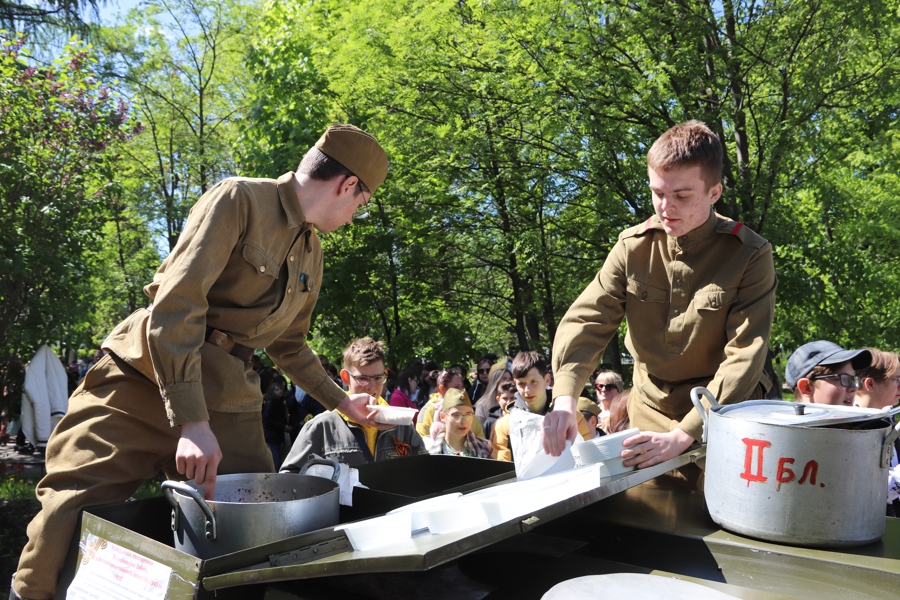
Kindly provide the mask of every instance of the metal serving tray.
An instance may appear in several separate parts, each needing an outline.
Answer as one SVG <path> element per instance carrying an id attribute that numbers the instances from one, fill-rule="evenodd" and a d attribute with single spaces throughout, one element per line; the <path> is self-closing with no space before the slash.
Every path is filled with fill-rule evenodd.
<path id="1" fill-rule="evenodd" d="M 350 574 L 427 570 L 532 529 L 536 526 L 625 490 L 703 457 L 705 449 L 701 448 L 654 467 L 603 480 L 599 486 L 493 527 L 467 529 L 442 535 L 416 535 L 405 544 L 368 551 L 354 551 L 344 533 L 328 528 L 204 561 L 171 547 L 170 508 L 163 498 L 92 508 L 84 513 L 77 564 L 82 563 L 86 541 L 100 539 L 172 568 L 172 573 L 164 598 L 227 598 L 231 587 Z M 371 488 L 354 493 L 354 508 L 341 511 L 342 523 L 373 516 L 417 500 L 453 491 L 466 492 L 504 484 L 514 476 L 511 463 L 443 456 L 420 456 L 380 464 L 374 463 L 360 468 L 360 480 Z M 60 588 L 60 597 L 64 597 L 66 581 Z"/>

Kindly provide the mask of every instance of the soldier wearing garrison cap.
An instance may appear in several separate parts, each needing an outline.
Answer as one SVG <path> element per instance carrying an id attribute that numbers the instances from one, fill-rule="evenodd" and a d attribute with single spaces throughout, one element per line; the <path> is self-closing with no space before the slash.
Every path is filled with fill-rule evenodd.
<path id="1" fill-rule="evenodd" d="M 717 136 L 702 123 L 692 121 L 672 127 L 655 142 L 648 153 L 648 176 L 655 214 L 641 224 L 622 232 L 599 272 L 566 313 L 557 331 L 553 349 L 555 410 L 544 418 L 544 437 L 546 450 L 558 456 L 567 438 L 574 439 L 576 399 L 624 317 L 628 323 L 626 346 L 634 358 L 634 380 L 627 408 L 632 427 L 641 428 L 641 433 L 626 440 L 625 464 L 648 467 L 673 458 L 701 439 L 702 419 L 692 406 L 688 392 L 695 386 L 707 386 L 722 404 L 763 397 L 773 383 L 763 371 L 772 324 L 776 285 L 771 244 L 745 226 L 715 213 L 711 206 L 722 196 L 722 146 Z"/>
<path id="2" fill-rule="evenodd" d="M 368 394 L 347 395 L 331 379 L 306 341 L 312 314 L 323 279 L 323 257 L 318 234 L 331 232 L 357 216 L 387 176 L 388 158 L 374 137 L 352 125 L 329 126 L 295 171 L 274 179 L 228 178 L 209 189 L 193 207 L 178 242 L 145 290 L 152 308 L 138 310 L 114 329 L 104 344 L 107 354 L 90 370 L 70 400 L 69 411 L 48 441 L 45 477 L 37 488 L 43 509 L 28 527 L 28 540 L 13 580 L 13 597 L 52 598 L 81 508 L 126 500 L 144 481 L 162 470 L 173 477 L 183 476 L 205 486 L 207 498 L 213 497 L 216 473 L 273 472 L 273 460 L 264 441 L 260 415 L 262 400 L 259 378 L 248 363 L 256 348 L 264 348 L 280 370 L 329 409 L 337 409 L 360 424 L 376 426 L 366 406 L 375 402 Z"/>

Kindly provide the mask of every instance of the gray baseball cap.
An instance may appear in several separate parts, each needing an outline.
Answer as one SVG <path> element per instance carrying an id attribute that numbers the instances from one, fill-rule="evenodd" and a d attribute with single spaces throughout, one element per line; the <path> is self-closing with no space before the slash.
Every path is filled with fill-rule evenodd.
<path id="1" fill-rule="evenodd" d="M 849 361 L 854 370 L 858 370 L 868 367 L 871 363 L 871 353 L 867 349 L 853 350 L 846 350 L 833 342 L 822 340 L 818 340 L 804 345 L 797 349 L 789 358 L 785 372 L 785 380 L 791 389 L 796 388 L 798 380 L 807 376 L 814 367 L 821 365 L 825 366 L 836 365 Z"/>

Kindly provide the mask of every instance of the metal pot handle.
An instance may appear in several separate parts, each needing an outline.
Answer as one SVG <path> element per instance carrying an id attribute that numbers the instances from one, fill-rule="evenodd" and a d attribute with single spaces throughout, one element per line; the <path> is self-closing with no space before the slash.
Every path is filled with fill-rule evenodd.
<path id="1" fill-rule="evenodd" d="M 900 423 L 897 423 L 893 428 L 886 432 L 882 452 L 882 467 L 886 468 L 890 468 L 890 466 L 894 441 L 900 436 Z"/>
<path id="2" fill-rule="evenodd" d="M 163 481 L 161 487 L 168 501 L 173 507 L 177 513 L 179 505 L 178 501 L 174 496 L 174 490 L 194 500 L 198 505 L 206 517 L 205 532 L 206 538 L 211 541 L 215 541 L 217 537 L 217 525 L 215 515 L 211 508 L 196 489 L 185 483 L 176 481 Z"/>
<path id="3" fill-rule="evenodd" d="M 327 458 L 311 458 L 300 468 L 299 473 L 301 475 L 305 475 L 310 466 L 315 465 L 320 465 L 331 466 L 333 469 L 333 473 L 331 478 L 331 482 L 338 483 L 340 476 L 340 465 L 336 460 Z"/>
<path id="4" fill-rule="evenodd" d="M 706 388 L 702 386 L 697 386 L 691 390 L 690 394 L 691 400 L 702 419 L 703 423 L 702 443 L 706 443 L 708 436 L 708 416 L 706 407 L 701 403 L 700 394 L 705 395 L 710 404 L 709 410 L 714 411 L 718 411 L 720 406 L 711 392 Z"/>

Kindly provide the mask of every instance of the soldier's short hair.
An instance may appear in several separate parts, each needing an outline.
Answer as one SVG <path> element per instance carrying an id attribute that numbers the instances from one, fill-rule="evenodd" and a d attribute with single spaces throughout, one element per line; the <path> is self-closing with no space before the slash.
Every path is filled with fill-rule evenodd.
<path id="1" fill-rule="evenodd" d="M 308 175 L 311 179 L 319 181 L 328 181 L 336 177 L 342 176 L 347 177 L 356 175 L 339 162 L 325 154 L 315 147 L 312 147 L 304 156 L 298 167 L 298 172 Z M 356 194 L 370 191 L 366 185 L 358 177 L 358 182 L 356 188 Z"/>
<path id="2" fill-rule="evenodd" d="M 721 182 L 723 165 L 723 149 L 720 139 L 706 124 L 696 120 L 692 120 L 674 126 L 661 135 L 652 145 L 647 156 L 648 166 L 656 171 L 665 171 L 685 167 L 700 166 L 708 188 Z"/>
<path id="3" fill-rule="evenodd" d="M 378 361 L 384 362 L 385 356 L 383 342 L 377 341 L 369 337 L 365 337 L 354 340 L 344 351 L 343 356 L 343 367 L 348 370 L 352 367 L 360 367 L 368 365 Z"/>
<path id="4" fill-rule="evenodd" d="M 513 360 L 511 370 L 514 377 L 519 378 L 523 377 L 533 368 L 537 368 L 538 372 L 543 376 L 547 374 L 549 370 L 549 366 L 545 357 L 539 353 L 534 351 L 523 351 L 518 353 Z"/>

